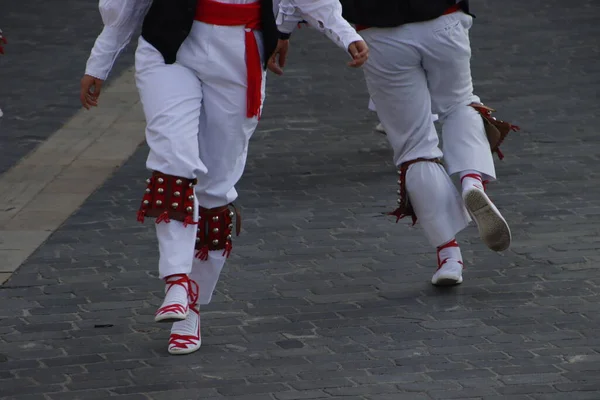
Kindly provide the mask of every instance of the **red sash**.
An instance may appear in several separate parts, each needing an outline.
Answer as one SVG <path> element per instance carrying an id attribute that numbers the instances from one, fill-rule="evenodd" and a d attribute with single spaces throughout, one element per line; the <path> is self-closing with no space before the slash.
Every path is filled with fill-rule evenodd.
<path id="1" fill-rule="evenodd" d="M 198 0 L 195 19 L 198 21 L 213 25 L 226 26 L 245 26 L 246 59 L 247 77 L 247 118 L 259 117 L 261 103 L 262 71 L 262 65 L 258 45 L 253 30 L 261 30 L 261 7 L 260 2 L 245 4 L 228 4 L 210 0 Z"/>

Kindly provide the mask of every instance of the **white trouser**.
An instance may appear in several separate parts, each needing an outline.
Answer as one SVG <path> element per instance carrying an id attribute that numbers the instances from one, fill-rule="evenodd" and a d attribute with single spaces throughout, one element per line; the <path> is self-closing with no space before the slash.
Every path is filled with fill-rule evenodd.
<path id="1" fill-rule="evenodd" d="M 469 31 L 473 18 L 459 11 L 430 21 L 410 24 L 395 28 L 372 28 L 360 32 L 370 47 L 370 57 L 364 68 L 368 89 L 393 150 L 395 165 L 419 158 L 443 158 L 448 173 L 438 166 L 427 163 L 418 163 L 411 166 L 407 174 L 407 190 L 416 213 L 432 245 L 438 246 L 450 240 L 469 223 L 469 218 L 461 198 L 448 176 L 468 170 L 478 171 L 488 180 L 495 180 L 495 168 L 481 117 L 469 104 L 481 101 L 473 93 L 470 65 L 471 52 L 469 37 Z M 443 148 L 439 149 L 439 140 L 433 122 L 432 112 L 438 115 L 442 126 Z"/>
<path id="2" fill-rule="evenodd" d="M 247 76 L 245 53 L 245 31 L 243 26 L 217 26 L 195 21 L 189 35 L 179 50 L 176 63 L 167 65 L 159 52 L 141 37 L 136 52 L 136 81 L 147 122 L 146 137 L 150 150 L 146 165 L 148 169 L 171 175 L 198 179 L 195 191 L 198 207 L 211 208 L 227 205 L 237 198 L 235 187 L 245 168 L 249 140 L 257 125 L 259 118 L 246 118 Z M 206 262 L 194 258 L 196 228 L 192 225 L 185 227 L 179 221 L 156 224 L 160 252 L 159 273 L 161 278 L 175 274 L 190 274 L 199 278 L 201 305 L 209 301 L 225 261 L 221 251 L 211 251 Z M 264 101 L 266 75 L 263 71 L 262 96 Z M 262 36 L 257 31 L 256 35 L 260 50 L 262 48 Z"/>
<path id="3" fill-rule="evenodd" d="M 370 111 L 377 112 L 376 107 L 372 99 L 373 98 L 369 98 L 368 108 Z M 437 115 L 433 114 L 433 120 L 434 122 L 438 120 L 439 119 Z"/>

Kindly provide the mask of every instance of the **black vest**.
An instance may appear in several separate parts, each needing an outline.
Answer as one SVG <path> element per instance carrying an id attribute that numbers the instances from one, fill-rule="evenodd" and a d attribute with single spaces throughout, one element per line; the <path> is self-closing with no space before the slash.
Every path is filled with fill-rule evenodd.
<path id="1" fill-rule="evenodd" d="M 195 17 L 197 0 L 154 0 L 143 22 L 141 36 L 162 54 L 167 64 L 175 63 L 177 53 L 180 47 L 189 34 L 191 30 Z M 278 32 L 273 11 L 273 5 L 272 0 L 260 0 L 262 17 L 261 21 L 263 37 L 265 60 L 268 60 L 276 48 L 278 39 Z"/>
<path id="2" fill-rule="evenodd" d="M 340 0 L 343 8 L 343 15 L 345 19 L 354 24 L 372 27 L 394 27 L 409 23 L 426 21 L 437 18 L 443 15 L 448 8 L 456 4 L 456 0 Z M 469 9 L 468 0 L 464 0 L 460 4 L 463 11 L 468 13 Z"/>

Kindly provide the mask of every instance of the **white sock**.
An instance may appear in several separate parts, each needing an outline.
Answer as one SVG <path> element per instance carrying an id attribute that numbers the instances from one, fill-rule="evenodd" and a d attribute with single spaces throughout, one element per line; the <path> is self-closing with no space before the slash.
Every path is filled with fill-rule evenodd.
<path id="1" fill-rule="evenodd" d="M 452 240 L 443 245 L 438 247 L 438 256 L 439 262 L 442 262 L 446 259 L 450 259 L 457 260 L 461 262 L 463 261 L 461 251 L 459 246 L 458 248 L 458 244 L 454 238 Z"/>
<path id="2" fill-rule="evenodd" d="M 184 282 L 184 286 L 177 284 L 171 285 L 166 294 L 163 305 L 175 304 L 174 303 L 187 305 L 188 301 L 188 284 Z M 176 276 L 172 276 L 167 278 L 166 283 L 166 289 L 170 286 L 168 282 L 177 280 L 180 277 Z"/>
<path id="3" fill-rule="evenodd" d="M 468 170 L 469 171 L 464 171 L 460 174 L 462 187 L 463 192 L 464 191 L 474 188 L 484 191 L 483 181 L 482 177 L 480 173 L 476 171 Z"/>
<path id="4" fill-rule="evenodd" d="M 193 311 L 190 310 L 190 312 L 185 320 L 174 322 L 171 329 L 172 334 L 186 335 L 190 335 L 195 336 L 197 333 L 197 329 L 199 322 L 199 314 L 197 314 Z"/>

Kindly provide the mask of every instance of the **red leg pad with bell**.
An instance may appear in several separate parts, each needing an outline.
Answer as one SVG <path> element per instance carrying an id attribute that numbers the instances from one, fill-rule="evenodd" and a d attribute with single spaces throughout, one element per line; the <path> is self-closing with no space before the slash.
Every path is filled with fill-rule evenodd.
<path id="1" fill-rule="evenodd" d="M 164 174 L 154 171 L 151 178 L 147 179 L 147 187 L 138 214 L 138 222 L 144 222 L 145 217 L 156 218 L 156 223 L 164 222 L 168 223 L 171 219 L 182 222 L 186 225 L 191 224 L 195 224 L 193 220 L 194 204 L 194 186 L 197 180 Z"/>
<path id="2" fill-rule="evenodd" d="M 203 260 L 208 259 L 208 252 L 215 250 L 223 250 L 223 256 L 230 256 L 232 245 L 233 217 L 236 221 L 236 236 L 239 235 L 241 227 L 241 220 L 240 215 L 236 208 L 232 205 L 208 209 L 204 208 L 200 208 L 196 245 L 196 257 Z"/>
<path id="3" fill-rule="evenodd" d="M 501 161 L 504 157 L 504 156 L 499 147 L 507 136 L 511 131 L 519 131 L 521 127 L 497 119 L 490 115 L 497 110 L 495 110 L 480 103 L 471 103 L 469 106 L 473 107 L 482 117 L 487 138 L 489 142 L 492 153 L 496 153 Z"/>

